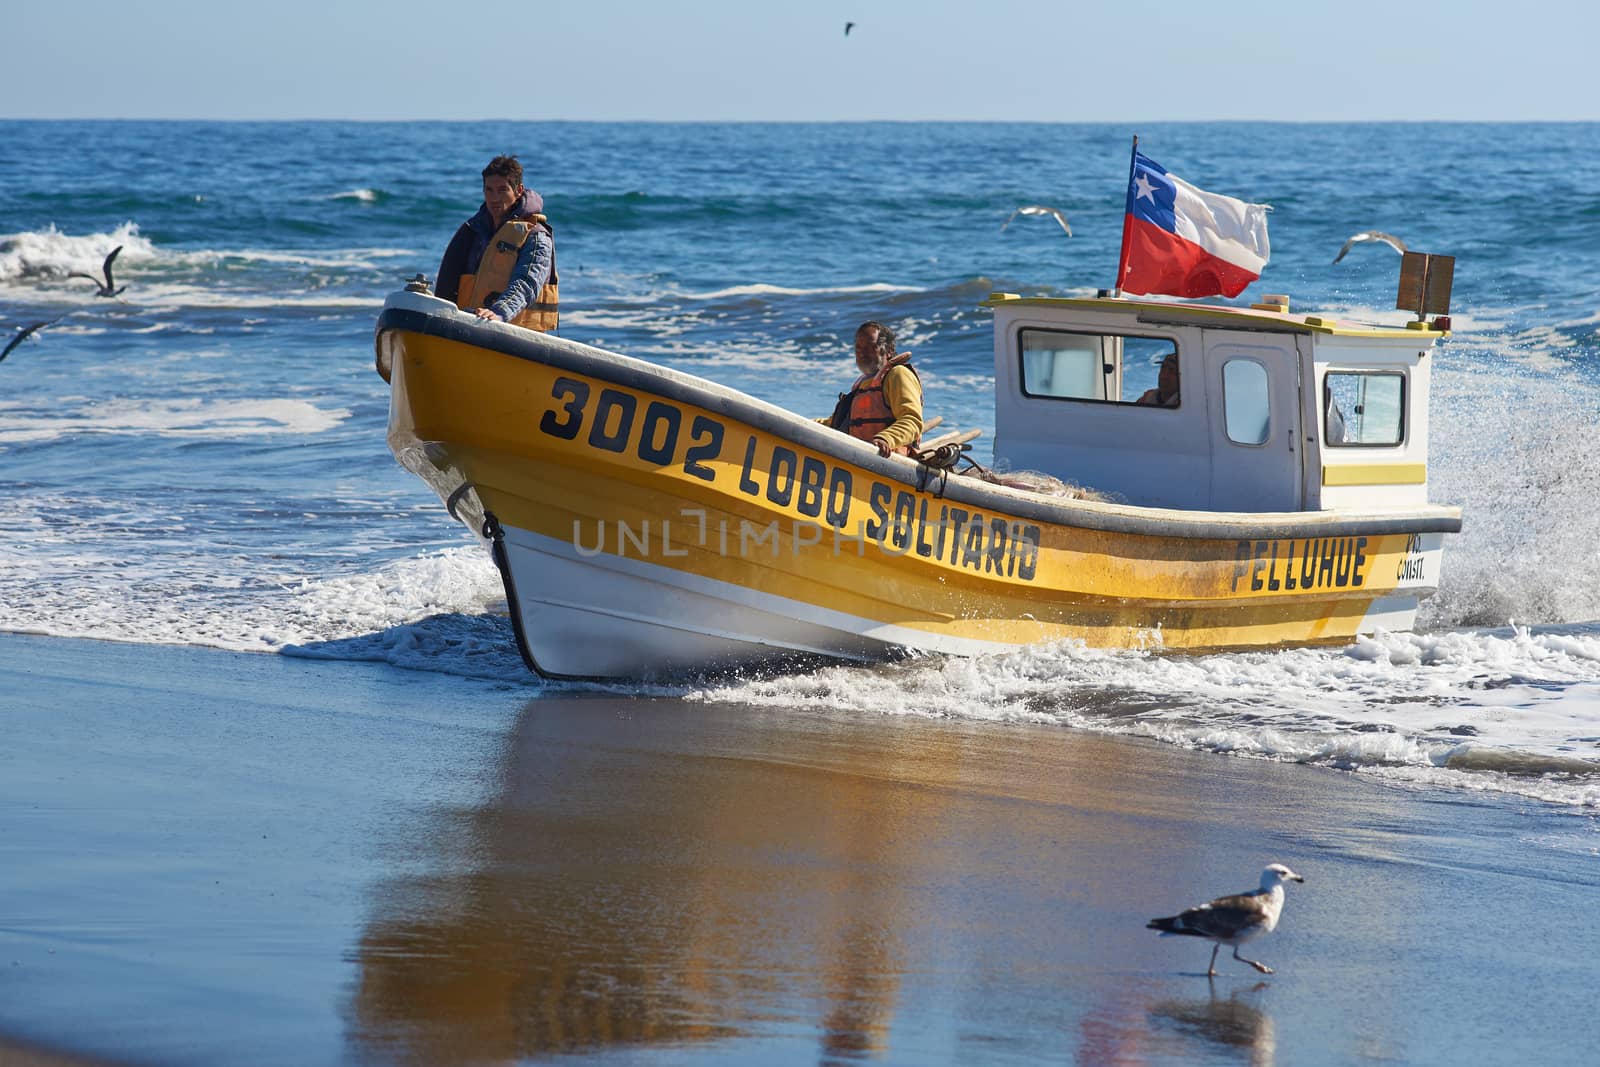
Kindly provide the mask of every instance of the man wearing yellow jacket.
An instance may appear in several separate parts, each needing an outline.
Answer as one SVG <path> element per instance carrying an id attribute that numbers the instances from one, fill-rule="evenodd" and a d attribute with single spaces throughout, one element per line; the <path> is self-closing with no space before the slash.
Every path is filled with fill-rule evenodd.
<path id="1" fill-rule="evenodd" d="M 855 359 L 859 376 L 849 392 L 841 394 L 832 416 L 818 421 L 874 445 L 882 456 L 897 454 L 906 455 L 919 444 L 922 430 L 922 389 L 919 376 L 909 362 L 911 353 L 896 354 L 894 333 L 877 321 L 869 321 L 858 327 L 855 336 Z"/>
<path id="2" fill-rule="evenodd" d="M 497 156 L 482 170 L 483 203 L 476 214 L 459 228 L 446 250 L 436 278 L 435 293 L 486 320 L 510 322 L 533 330 L 546 331 L 556 328 L 559 302 L 552 228 L 543 213 L 542 196 L 522 185 L 523 170 L 516 156 Z"/>

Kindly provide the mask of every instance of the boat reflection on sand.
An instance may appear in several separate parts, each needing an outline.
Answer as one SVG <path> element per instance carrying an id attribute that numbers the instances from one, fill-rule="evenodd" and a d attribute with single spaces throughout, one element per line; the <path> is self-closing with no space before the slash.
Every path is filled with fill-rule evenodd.
<path id="1" fill-rule="evenodd" d="M 926 845 L 915 826 L 936 823 L 937 793 L 906 788 L 885 807 L 882 783 L 863 776 L 714 755 L 658 757 L 641 749 L 632 758 L 573 738 L 615 732 L 615 717 L 651 714 L 643 701 L 607 707 L 599 700 L 546 698 L 530 703 L 509 743 L 500 795 L 485 809 L 443 814 L 432 828 L 417 872 L 383 888 L 355 953 L 360 973 L 349 1033 L 362 1054 L 400 1063 L 501 1062 L 554 1053 L 757 1038 L 798 1020 L 817 1030 L 824 1060 L 883 1051 L 903 972 L 898 922 L 907 909 L 894 869 L 903 851 Z M 893 754 L 874 753 L 880 773 L 895 774 Z"/>

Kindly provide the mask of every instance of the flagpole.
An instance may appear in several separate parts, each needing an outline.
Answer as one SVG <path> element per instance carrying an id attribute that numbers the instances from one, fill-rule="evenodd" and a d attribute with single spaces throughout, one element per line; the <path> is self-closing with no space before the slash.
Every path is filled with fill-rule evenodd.
<path id="1" fill-rule="evenodd" d="M 1112 297 L 1121 297 L 1121 283 L 1126 271 L 1130 250 L 1130 234 L 1128 222 L 1128 214 L 1125 206 L 1121 247 L 1116 279 L 1112 292 Z M 1136 169 L 1138 135 L 1133 135 L 1130 159 L 1130 170 L 1127 188 L 1131 189 Z"/>

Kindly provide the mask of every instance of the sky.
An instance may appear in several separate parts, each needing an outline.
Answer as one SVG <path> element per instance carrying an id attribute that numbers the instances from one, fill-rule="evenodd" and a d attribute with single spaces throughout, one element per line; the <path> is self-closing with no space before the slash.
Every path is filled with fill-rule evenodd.
<path id="1" fill-rule="evenodd" d="M 347 119 L 749 121 L 932 120 L 1082 122 L 1221 120 L 1318 121 L 1403 120 L 1600 121 L 1600 87 L 1594 41 L 1600 38 L 1600 5 L 1589 0 L 1513 3 L 1461 0 L 1346 0 L 1323 4 L 1074 0 L 813 0 L 589 0 L 466 5 L 410 0 L 291 0 L 237 5 L 218 0 L 0 0 L 6 71 L 0 118 Z"/>

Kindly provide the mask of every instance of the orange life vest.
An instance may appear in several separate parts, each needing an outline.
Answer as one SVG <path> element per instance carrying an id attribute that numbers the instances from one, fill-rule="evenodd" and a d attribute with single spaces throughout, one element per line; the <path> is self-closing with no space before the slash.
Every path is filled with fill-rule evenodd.
<path id="1" fill-rule="evenodd" d="M 510 281 L 519 252 L 537 226 L 552 231 L 544 215 L 533 215 L 520 219 L 509 220 L 497 230 L 484 253 L 476 273 L 461 275 L 457 296 L 457 306 L 464 311 L 486 306 L 497 300 Z M 533 331 L 546 332 L 556 329 L 558 322 L 559 292 L 553 246 L 549 278 L 535 300 L 508 321 Z"/>
<path id="2" fill-rule="evenodd" d="M 884 392 L 883 384 L 889 370 L 902 365 L 913 374 L 918 374 L 910 363 L 911 353 L 905 353 L 887 360 L 874 376 L 860 376 L 849 392 L 841 395 L 839 407 L 835 410 L 845 415 L 843 425 L 836 418 L 830 421 L 833 426 L 857 438 L 868 442 L 896 421 Z M 920 443 L 920 439 L 895 451 L 904 454 Z"/>

